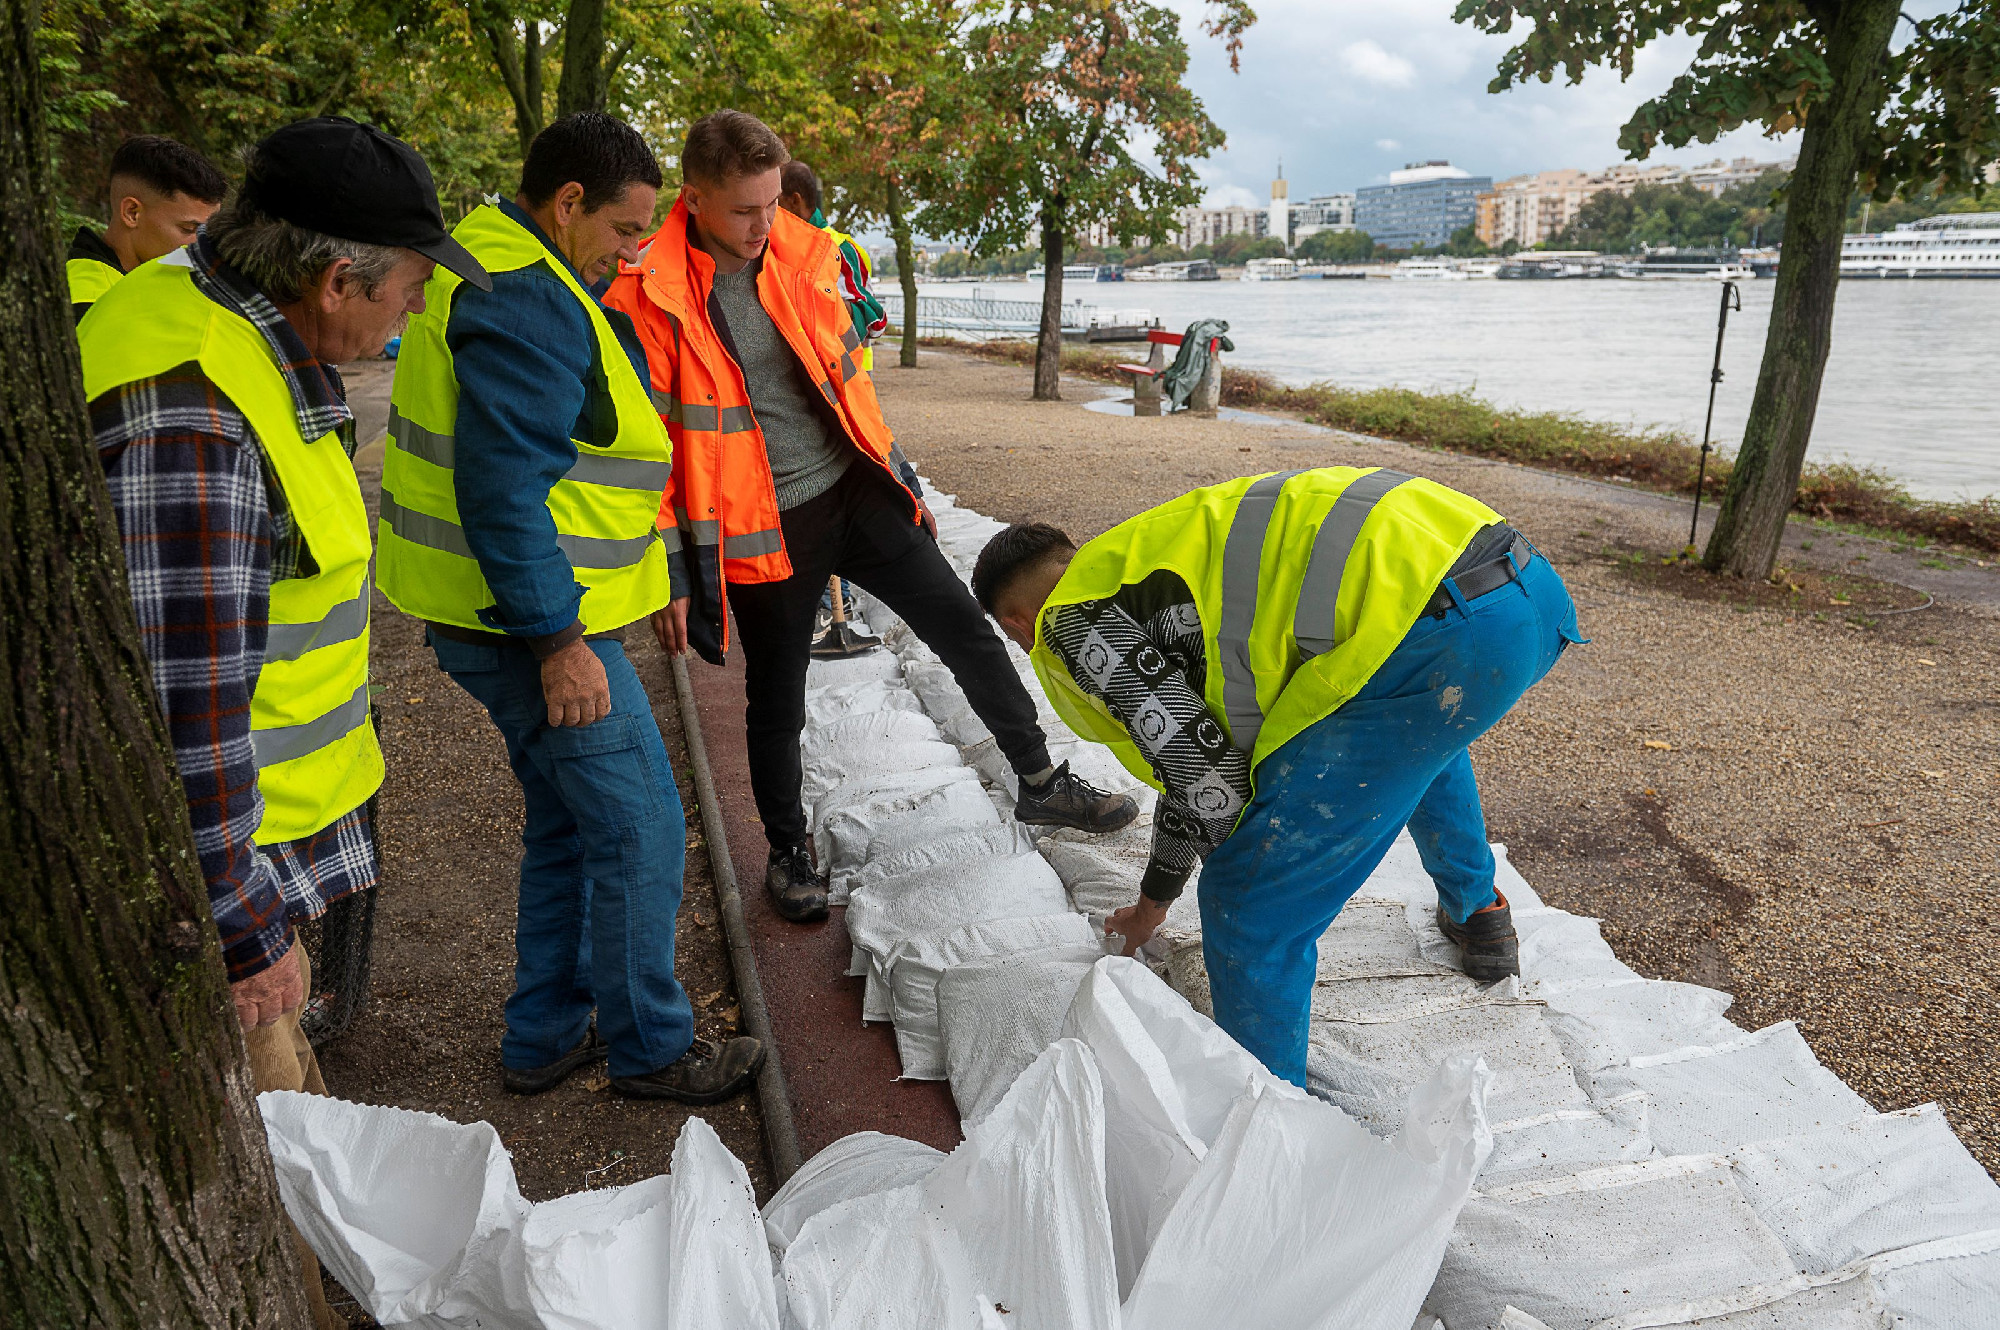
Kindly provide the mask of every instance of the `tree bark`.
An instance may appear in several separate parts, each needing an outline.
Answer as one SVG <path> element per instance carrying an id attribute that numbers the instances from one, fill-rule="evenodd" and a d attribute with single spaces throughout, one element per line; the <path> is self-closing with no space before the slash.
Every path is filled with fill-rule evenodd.
<path id="1" fill-rule="evenodd" d="M 900 181 L 891 176 L 886 179 L 885 206 L 897 258 L 899 286 L 903 297 L 899 365 L 904 368 L 917 367 L 918 335 L 917 319 L 918 297 L 913 244 L 909 218 L 903 203 Z"/>
<path id="2" fill-rule="evenodd" d="M 1767 578 L 1775 565 L 1810 439 L 1830 341 L 1847 209 L 1857 178 L 1861 152 L 1887 94 L 1886 61 L 1899 0 L 1847 0 L 1831 13 L 1826 52 L 1832 95 L 1806 118 L 1798 162 L 1788 188 L 1786 231 L 1758 382 L 1740 448 L 1703 558 L 1707 569 L 1738 577 Z"/>
<path id="3" fill-rule="evenodd" d="M 1060 400 L 1059 388 L 1062 341 L 1061 317 L 1065 239 L 1064 217 L 1065 199 L 1057 193 L 1044 200 L 1041 211 L 1042 244 L 1045 276 L 1034 373 L 1033 400 Z"/>
<path id="4" fill-rule="evenodd" d="M 539 21 L 527 20 L 521 51 L 516 53 L 511 19 L 501 15 L 482 23 L 495 64 L 514 104 L 517 135 L 524 160 L 535 137 L 544 126 L 543 47 Z"/>
<path id="5" fill-rule="evenodd" d="M 189 825 L 134 623 L 109 496 L 88 433 L 77 353 L 57 245 L 34 33 L 39 4 L 4 0 L 6 31 L 0 38 L 0 666 L 7 682 L 0 700 L 0 1159 L 0 1323 L 10 1327 L 304 1327 L 309 1324 L 296 1257 L 283 1218 Z"/>
<path id="6" fill-rule="evenodd" d="M 564 24 L 562 68 L 558 83 L 556 112 L 559 117 L 581 111 L 604 111 L 608 90 L 605 41 L 605 0 L 572 0 Z"/>

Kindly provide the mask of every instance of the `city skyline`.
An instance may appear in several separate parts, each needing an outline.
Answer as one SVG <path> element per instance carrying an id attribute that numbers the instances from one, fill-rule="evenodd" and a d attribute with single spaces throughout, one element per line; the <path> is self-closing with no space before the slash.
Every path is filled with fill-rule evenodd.
<path id="1" fill-rule="evenodd" d="M 1206 206 L 1266 206 L 1271 176 L 1282 156 L 1294 199 L 1386 183 L 1389 173 L 1413 162 L 1444 158 L 1473 174 L 1500 179 L 1564 166 L 1595 171 L 1626 159 L 1616 142 L 1618 129 L 1641 101 L 1662 89 L 1689 64 L 1694 39 L 1665 37 L 1639 53 L 1631 81 L 1594 69 L 1579 86 L 1536 84 L 1495 96 L 1484 89 L 1509 41 L 1451 22 L 1452 0 L 1384 0 L 1366 5 L 1290 0 L 1260 0 L 1258 22 L 1245 37 L 1241 73 L 1232 74 L 1218 44 L 1198 33 L 1199 0 L 1169 0 L 1182 15 L 1190 50 L 1189 83 L 1228 136 L 1228 146 L 1200 166 Z M 1752 129 L 1655 153 L 1648 162 L 1690 166 L 1719 157 L 1782 158 L 1797 152 L 1797 134 L 1771 139 Z"/>

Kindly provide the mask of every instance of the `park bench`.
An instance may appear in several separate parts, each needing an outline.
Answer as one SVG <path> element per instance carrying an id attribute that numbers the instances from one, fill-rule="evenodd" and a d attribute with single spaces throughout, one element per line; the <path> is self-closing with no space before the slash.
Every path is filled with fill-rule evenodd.
<path id="1" fill-rule="evenodd" d="M 1184 340 L 1183 334 L 1154 329 L 1147 332 L 1147 340 L 1151 345 L 1147 364 L 1116 364 L 1115 369 L 1134 375 L 1134 415 L 1156 417 L 1161 414 L 1162 392 L 1161 377 L 1167 367 L 1163 347 L 1180 347 Z M 1219 403 L 1220 373 L 1220 338 L 1210 338 L 1207 372 L 1189 400 L 1189 410 L 1197 415 L 1215 416 Z"/>

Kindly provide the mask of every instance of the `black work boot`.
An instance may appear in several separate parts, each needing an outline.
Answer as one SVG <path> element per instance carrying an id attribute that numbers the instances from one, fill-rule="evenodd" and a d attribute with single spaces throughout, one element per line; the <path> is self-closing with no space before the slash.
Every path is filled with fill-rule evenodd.
<path id="1" fill-rule="evenodd" d="M 809 849 L 802 844 L 781 850 L 772 849 L 767 866 L 766 885 L 778 913 L 789 921 L 801 923 L 817 922 L 828 917 L 828 879 L 815 868 Z"/>
<path id="2" fill-rule="evenodd" d="M 1099 790 L 1072 773 L 1069 762 L 1064 762 L 1041 786 L 1032 786 L 1024 779 L 1020 780 L 1015 816 L 1023 824 L 1063 826 L 1094 834 L 1114 832 L 1132 823 L 1138 815 L 1138 805 L 1131 797 Z"/>
<path id="3" fill-rule="evenodd" d="M 526 1069 L 502 1067 L 503 1088 L 508 1092 L 519 1095 L 533 1095 L 552 1089 L 579 1068 L 605 1058 L 607 1046 L 598 1038 L 593 1024 L 579 1044 L 552 1062 L 541 1067 Z"/>
<path id="4" fill-rule="evenodd" d="M 662 1069 L 636 1076 L 610 1078 L 611 1089 L 622 1096 L 643 1099 L 668 1099 L 692 1105 L 712 1104 L 730 1097 L 749 1085 L 763 1064 L 767 1050 L 759 1039 L 740 1035 L 720 1043 L 697 1036 L 687 1054 Z"/>
<path id="5" fill-rule="evenodd" d="M 1441 932 L 1460 947 L 1466 975 L 1480 981 L 1495 981 L 1520 972 L 1518 938 L 1505 897 L 1496 890 L 1496 903 L 1474 913 L 1463 924 L 1452 921 L 1441 905 L 1436 918 Z"/>

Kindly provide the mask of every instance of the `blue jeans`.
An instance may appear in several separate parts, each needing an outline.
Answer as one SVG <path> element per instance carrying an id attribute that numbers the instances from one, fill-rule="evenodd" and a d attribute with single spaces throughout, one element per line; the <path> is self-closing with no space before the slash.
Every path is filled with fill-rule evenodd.
<path id="1" fill-rule="evenodd" d="M 1574 606 L 1558 574 L 1536 553 L 1516 580 L 1468 604 L 1460 596 L 1442 618 L 1422 617 L 1357 696 L 1271 753 L 1256 770 L 1256 794 L 1234 832 L 1207 858 L 1199 882 L 1204 949 L 1216 1021 L 1277 1075 L 1305 1086 L 1308 1024 L 1319 939 L 1407 825 L 1445 909 L 1458 921 L 1495 902 L 1494 865 L 1467 746 L 1499 720 L 1578 637 Z"/>
<path id="2" fill-rule="evenodd" d="M 486 708 L 500 732 L 526 804 L 519 892 L 515 991 L 506 1003 L 502 1058 L 508 1068 L 531 1069 L 554 1062 L 585 1035 L 594 1009 L 614 1077 L 660 1070 L 691 1047 L 693 1028 L 689 1000 L 673 974 L 676 915 L 682 898 L 685 833 L 681 803 L 648 695 L 618 641 L 588 642 L 604 666 L 612 694 L 610 714 L 586 727 L 550 727 L 538 663 L 526 646 L 471 644 L 432 634 L 428 636 L 441 668 Z"/>

